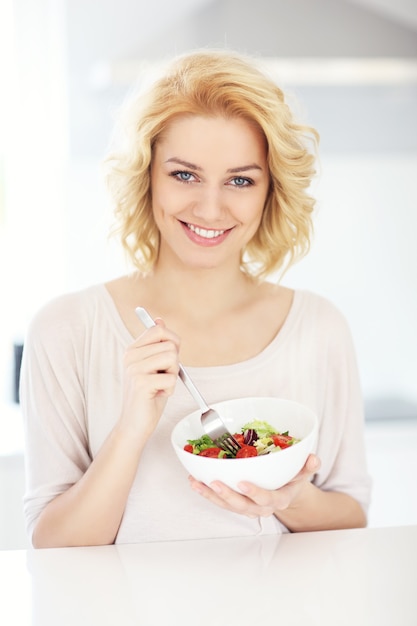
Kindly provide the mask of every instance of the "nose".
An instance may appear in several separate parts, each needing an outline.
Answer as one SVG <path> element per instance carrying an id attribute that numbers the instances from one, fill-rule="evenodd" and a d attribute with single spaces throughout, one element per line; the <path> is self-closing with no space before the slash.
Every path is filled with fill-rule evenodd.
<path id="1" fill-rule="evenodd" d="M 222 190 L 215 186 L 208 186 L 200 190 L 194 206 L 193 212 L 196 217 L 203 219 L 208 223 L 213 223 L 220 220 L 224 217 L 225 212 L 224 199 L 222 195 Z"/>

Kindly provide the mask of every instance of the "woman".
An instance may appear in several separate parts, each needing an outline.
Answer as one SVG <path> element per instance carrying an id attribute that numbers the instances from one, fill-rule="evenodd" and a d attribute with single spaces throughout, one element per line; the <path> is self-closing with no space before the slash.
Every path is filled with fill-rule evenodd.
<path id="1" fill-rule="evenodd" d="M 295 291 L 266 280 L 308 251 L 314 201 L 307 192 L 314 172 L 314 131 L 295 122 L 279 88 L 246 60 L 232 53 L 199 52 L 180 57 L 146 95 L 133 100 L 127 112 L 121 141 L 109 159 L 108 184 L 113 195 L 121 239 L 136 269 L 130 275 L 59 298 L 49 304 L 34 318 L 25 343 L 21 395 L 27 435 L 27 490 L 24 507 L 34 547 L 88 545 L 358 527 L 365 525 L 369 494 L 364 452 L 362 403 L 354 352 L 346 321 L 330 302 L 307 291 Z M 287 398 L 309 405 L 319 416 L 320 432 L 317 450 L 294 481 L 278 490 L 269 491 L 244 483 L 240 495 L 218 482 L 207 486 L 184 474 L 170 447 L 169 435 L 177 420 L 196 407 L 177 377 L 179 360 L 183 362 L 208 403 L 241 396 L 268 395 Z M 137 306 L 144 306 L 159 323 L 146 331 L 134 314 Z"/>

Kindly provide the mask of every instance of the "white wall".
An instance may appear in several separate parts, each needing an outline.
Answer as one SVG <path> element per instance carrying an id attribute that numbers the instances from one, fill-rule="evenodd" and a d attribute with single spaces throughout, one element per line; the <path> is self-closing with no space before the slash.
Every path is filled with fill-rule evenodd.
<path id="1" fill-rule="evenodd" d="M 68 148 L 68 120 L 65 66 L 66 43 L 63 0 L 40 0 L 35 4 L 25 0 L 18 2 L 5 0 L 0 17 L 0 36 L 3 46 L 2 64 L 7 68 L 7 73 L 2 73 L 3 96 L 0 101 L 0 155 L 4 160 L 4 187 L 1 191 L 5 202 L 0 209 L 0 286 L 2 297 L 0 347 L 0 398 L 9 399 L 11 391 L 11 370 L 12 342 L 21 340 L 29 318 L 43 301 L 66 286 L 67 253 L 65 228 L 68 206 L 66 202 L 66 187 Z"/>
<path id="2" fill-rule="evenodd" d="M 309 256 L 284 277 L 287 283 L 314 289 L 328 296 L 337 303 L 347 316 L 354 336 L 365 393 L 367 397 L 407 398 L 417 404 L 417 333 L 415 327 L 417 316 L 417 247 L 414 240 L 417 227 L 417 192 L 415 184 L 417 169 L 417 155 L 334 155 L 323 159 L 321 180 L 318 187 L 319 202 L 314 244 Z"/>

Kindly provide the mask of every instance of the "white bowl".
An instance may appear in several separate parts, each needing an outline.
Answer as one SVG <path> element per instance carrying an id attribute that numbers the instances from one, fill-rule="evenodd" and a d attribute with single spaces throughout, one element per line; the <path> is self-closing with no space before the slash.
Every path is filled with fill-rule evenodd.
<path id="1" fill-rule="evenodd" d="M 196 411 L 186 416 L 173 428 L 171 441 L 178 458 L 188 473 L 198 480 L 208 485 L 215 480 L 221 481 L 236 491 L 240 491 L 237 484 L 241 481 L 247 481 L 267 489 L 277 489 L 292 480 L 303 467 L 308 456 L 314 449 L 317 437 L 318 423 L 316 415 L 310 408 L 293 401 L 269 397 L 249 397 L 225 401 L 211 405 L 222 417 L 230 433 L 240 432 L 243 425 L 254 420 L 266 421 L 279 432 L 289 431 L 291 435 L 301 440 L 284 450 L 261 456 L 235 459 L 220 459 L 204 457 L 187 452 L 183 449 L 188 440 L 198 439 L 204 434 L 200 419 L 201 411 Z"/>

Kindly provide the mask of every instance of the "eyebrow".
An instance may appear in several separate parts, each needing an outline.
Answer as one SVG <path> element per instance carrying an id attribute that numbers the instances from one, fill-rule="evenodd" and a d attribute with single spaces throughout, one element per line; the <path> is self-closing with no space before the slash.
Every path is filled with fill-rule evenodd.
<path id="1" fill-rule="evenodd" d="M 202 171 L 203 168 L 195 164 L 188 162 L 176 157 L 171 157 L 164 162 L 169 163 L 175 163 L 196 171 Z M 256 163 L 246 165 L 227 169 L 227 173 L 235 173 L 244 172 L 250 170 L 254 170 L 254 169 L 262 171 L 262 168 Z"/>

